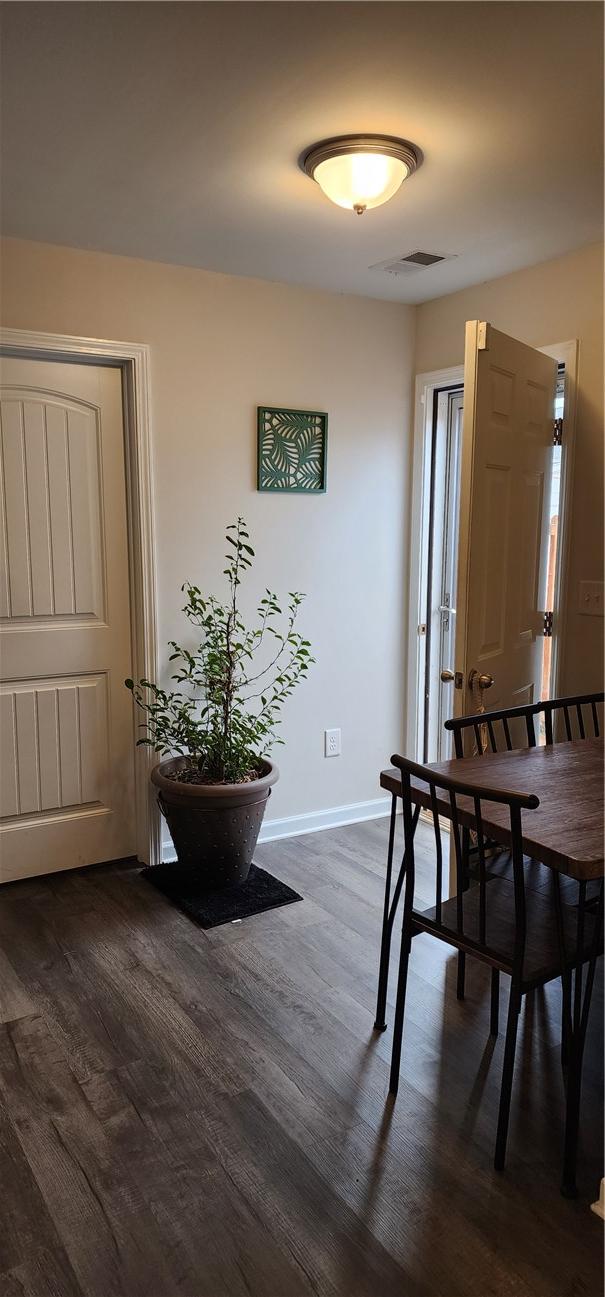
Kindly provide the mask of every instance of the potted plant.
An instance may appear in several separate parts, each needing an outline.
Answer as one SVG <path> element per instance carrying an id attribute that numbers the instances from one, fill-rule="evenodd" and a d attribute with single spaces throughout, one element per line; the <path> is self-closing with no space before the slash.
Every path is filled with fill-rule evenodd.
<path id="1" fill-rule="evenodd" d="M 275 594 L 267 589 L 257 609 L 257 624 L 247 630 L 239 610 L 239 586 L 254 556 L 245 522 L 240 518 L 227 528 L 226 576 L 230 593 L 225 604 L 213 595 L 203 596 L 198 587 L 186 582 L 182 588 L 187 598 L 183 610 L 191 626 L 196 628 L 199 642 L 191 649 L 170 641 L 175 687 L 169 691 L 145 679 L 124 681 L 145 716 L 138 744 L 150 745 L 164 758 L 150 773 L 158 792 L 158 801 L 170 830 L 179 863 L 202 870 L 209 890 L 242 883 L 248 874 L 270 791 L 278 776 L 277 766 L 266 755 L 274 744 L 284 742 L 275 735 L 284 702 L 313 663 L 309 642 L 294 628 L 303 594 L 290 592 L 286 611 L 282 613 Z"/>

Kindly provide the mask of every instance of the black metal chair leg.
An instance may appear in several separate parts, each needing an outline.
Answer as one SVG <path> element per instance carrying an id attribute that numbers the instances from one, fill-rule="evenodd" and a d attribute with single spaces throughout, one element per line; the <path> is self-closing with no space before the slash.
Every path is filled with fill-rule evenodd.
<path id="1" fill-rule="evenodd" d="M 383 1032 L 386 1028 L 386 1008 L 392 925 L 389 921 L 390 896 L 393 858 L 397 803 L 397 798 L 393 794 L 391 804 L 390 825 L 384 900 L 378 986 L 376 1013 L 374 1029 Z"/>
<path id="2" fill-rule="evenodd" d="M 469 858 L 471 842 L 471 836 L 468 828 L 463 828 L 461 835 L 461 854 L 462 874 L 461 883 L 462 889 L 466 891 L 470 885 L 469 872 Z M 465 982 L 466 956 L 463 951 L 459 951 L 457 959 L 457 977 L 456 994 L 458 1000 L 463 1000 L 465 996 Z"/>
<path id="3" fill-rule="evenodd" d="M 582 995 L 583 971 L 581 956 L 584 949 L 586 894 L 586 882 L 579 882 L 579 890 L 577 925 L 576 964 L 574 976 L 572 1027 L 569 1044 L 569 1061 L 567 1085 L 563 1170 L 561 1189 L 563 1196 L 572 1198 L 576 1196 L 576 1172 L 583 1056 L 597 957 L 601 948 L 603 925 L 603 883 L 600 890 L 599 907 L 594 926 L 589 959 L 586 971 L 586 983 Z"/>
<path id="4" fill-rule="evenodd" d="M 582 1068 L 583 1042 L 578 1033 L 574 1031 L 571 1042 L 567 1082 L 563 1170 L 561 1189 L 562 1196 L 573 1198 L 577 1197 L 576 1176 L 577 1150 L 578 1142 Z"/>
<path id="5" fill-rule="evenodd" d="M 406 933 L 404 921 L 398 978 L 390 1072 L 389 1089 L 390 1094 L 394 1096 L 397 1094 L 399 1082 L 402 1041 L 409 960 L 412 936 L 411 932 Z"/>
<path id="6" fill-rule="evenodd" d="M 499 1023 L 499 1002 L 500 980 L 499 970 L 492 967 L 491 974 L 491 993 L 490 1016 L 490 1034 L 494 1036 L 498 1035 Z"/>
<path id="7" fill-rule="evenodd" d="M 504 1169 L 509 1120 L 515 1057 L 518 1018 L 521 1002 L 521 993 L 518 987 L 512 981 L 509 1001 L 504 1058 L 494 1164 L 495 1170 L 500 1171 Z"/>
<path id="8" fill-rule="evenodd" d="M 406 818 L 406 808 L 404 804 L 404 831 L 407 865 L 405 876 L 405 886 L 401 935 L 401 942 L 391 1061 L 389 1091 L 393 1097 L 398 1091 L 405 1005 L 409 959 L 412 940 L 415 931 L 412 916 L 415 881 L 415 870 L 413 849 L 414 821 Z"/>
<path id="9" fill-rule="evenodd" d="M 572 989 L 571 974 L 571 970 L 567 970 L 561 975 L 562 995 L 561 1032 L 561 1063 L 562 1067 L 566 1066 L 569 1060 L 569 1048 L 571 1029 L 571 993 Z"/>
<path id="10" fill-rule="evenodd" d="M 563 910 L 559 874 L 553 870 L 551 880 L 552 884 L 558 942 L 562 965 L 561 981 L 562 995 L 561 1034 L 561 1064 L 564 1068 L 568 1062 L 570 1041 L 572 1031 L 571 1010 L 572 988 L 572 973 L 567 963 Z"/>

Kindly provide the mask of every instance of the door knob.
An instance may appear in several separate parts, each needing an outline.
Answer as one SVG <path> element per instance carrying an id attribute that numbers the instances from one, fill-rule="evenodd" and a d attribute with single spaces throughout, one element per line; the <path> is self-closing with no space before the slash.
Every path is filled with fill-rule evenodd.
<path id="1" fill-rule="evenodd" d="M 455 678 L 454 672 L 448 669 L 443 669 L 440 674 L 441 681 L 444 683 L 453 682 Z"/>
<path id="2" fill-rule="evenodd" d="M 474 668 L 469 675 L 468 684 L 471 690 L 475 684 L 482 690 L 490 688 L 494 683 L 494 677 L 488 673 L 478 673 Z"/>

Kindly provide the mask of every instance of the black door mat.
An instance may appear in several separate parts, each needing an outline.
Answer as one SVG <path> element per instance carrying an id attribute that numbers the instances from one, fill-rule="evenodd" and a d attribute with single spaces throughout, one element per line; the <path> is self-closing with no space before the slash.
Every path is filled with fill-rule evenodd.
<path id="1" fill-rule="evenodd" d="M 302 900 L 301 896 L 288 886 L 261 868 L 252 864 L 247 880 L 240 885 L 211 892 L 203 891 L 198 871 L 175 863 L 167 863 L 145 868 L 140 873 L 175 905 L 206 929 L 242 919 L 261 912 Z"/>

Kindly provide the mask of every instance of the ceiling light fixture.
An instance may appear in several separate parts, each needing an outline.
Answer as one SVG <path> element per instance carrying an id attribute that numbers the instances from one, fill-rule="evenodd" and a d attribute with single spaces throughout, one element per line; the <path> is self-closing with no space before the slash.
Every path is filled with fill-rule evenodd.
<path id="1" fill-rule="evenodd" d="M 394 196 L 404 180 L 414 172 L 422 161 L 422 154 L 418 148 L 405 140 L 396 137 L 371 135 L 350 135 L 328 139 L 316 144 L 301 157 L 300 164 L 305 173 L 316 181 L 330 200 L 340 206 L 361 215 L 369 208 L 380 206 Z"/>

